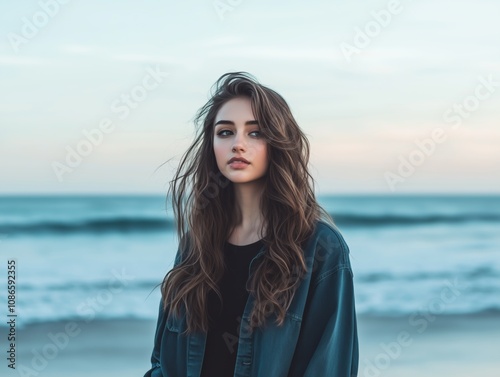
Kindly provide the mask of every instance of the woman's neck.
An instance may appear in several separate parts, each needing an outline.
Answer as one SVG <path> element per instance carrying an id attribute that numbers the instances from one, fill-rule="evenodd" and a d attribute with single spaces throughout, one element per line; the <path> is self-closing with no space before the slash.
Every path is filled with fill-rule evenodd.
<path id="1" fill-rule="evenodd" d="M 257 181 L 241 184 L 235 184 L 234 190 L 235 192 L 235 209 L 239 215 L 240 223 L 234 224 L 234 228 L 229 237 L 228 242 L 238 245 L 247 244 L 257 241 L 263 238 L 261 231 L 264 220 L 260 204 L 263 191 L 263 185 Z"/>

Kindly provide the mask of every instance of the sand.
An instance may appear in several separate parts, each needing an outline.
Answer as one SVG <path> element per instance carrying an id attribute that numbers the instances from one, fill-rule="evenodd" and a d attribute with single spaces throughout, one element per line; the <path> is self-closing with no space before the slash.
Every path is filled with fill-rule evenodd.
<path id="1" fill-rule="evenodd" d="M 487 377 L 500 377 L 500 317 L 492 315 L 472 315 L 470 316 L 439 316 L 426 318 L 418 317 L 418 326 L 410 324 L 409 318 L 390 319 L 386 318 L 358 318 L 360 349 L 359 377 L 414 377 L 419 376 L 460 377 L 464 376 Z"/>
<path id="2" fill-rule="evenodd" d="M 500 377 L 500 318 L 496 315 L 475 315 L 471 316 L 438 316 L 433 319 L 425 319 L 412 326 L 407 318 L 384 318 L 358 317 L 360 352 L 359 377 L 410 377 L 419 376 L 460 377 L 464 376 L 487 377 Z M 153 339 L 156 322 L 130 319 L 117 321 L 61 322 L 34 324 L 18 330 L 16 370 L 8 369 L 6 357 L 2 357 L 0 376 L 73 377 L 88 376 L 99 377 L 141 377 L 149 368 L 149 360 L 153 344 Z M 2 354 L 7 355 L 6 328 L 2 326 Z"/>

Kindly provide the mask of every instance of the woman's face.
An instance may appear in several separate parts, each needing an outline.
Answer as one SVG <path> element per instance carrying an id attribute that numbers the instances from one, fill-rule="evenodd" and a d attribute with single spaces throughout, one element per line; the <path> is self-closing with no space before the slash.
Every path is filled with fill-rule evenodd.
<path id="1" fill-rule="evenodd" d="M 219 110 L 216 116 L 214 124 L 214 138 L 213 142 L 215 155 L 218 167 L 223 175 L 234 183 L 246 183 L 257 180 L 266 174 L 268 166 L 267 143 L 264 138 L 260 135 L 260 129 L 252 111 L 250 99 L 245 97 L 238 97 L 227 101 Z M 244 158 L 248 163 L 235 162 L 230 164 L 229 160 L 234 157 Z"/>

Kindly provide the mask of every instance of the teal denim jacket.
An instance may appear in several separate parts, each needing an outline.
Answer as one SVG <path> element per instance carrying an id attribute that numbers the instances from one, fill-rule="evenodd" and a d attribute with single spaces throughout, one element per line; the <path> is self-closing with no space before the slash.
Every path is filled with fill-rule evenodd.
<path id="1" fill-rule="evenodd" d="M 356 313 L 352 271 L 349 258 L 349 249 L 339 230 L 320 220 L 316 225 L 312 236 L 306 241 L 304 251 L 308 272 L 297 290 L 285 317 L 285 323 L 280 327 L 274 324 L 275 314 L 268 316 L 265 328 L 249 331 L 248 319 L 255 298 L 250 294 L 242 316 L 237 352 L 234 377 L 357 377 L 359 356 Z M 199 377 L 202 367 L 206 341 L 206 333 L 200 332 L 189 335 L 180 334 L 186 329 L 186 318 L 184 310 L 179 318 L 172 315 L 167 319 L 160 300 L 159 311 L 151 360 L 151 369 L 146 372 L 144 377 Z M 252 269 L 252 264 L 266 251 L 264 246 L 251 261 L 249 271 Z M 180 262 L 180 254 L 178 249 L 174 266 Z"/>

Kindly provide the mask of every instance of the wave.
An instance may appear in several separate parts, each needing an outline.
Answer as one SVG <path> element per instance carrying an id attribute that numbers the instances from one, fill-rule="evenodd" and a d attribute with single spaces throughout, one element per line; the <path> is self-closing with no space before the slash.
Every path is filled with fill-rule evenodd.
<path id="1" fill-rule="evenodd" d="M 140 279 L 126 283 L 123 290 L 111 291 L 109 279 L 100 279 L 84 281 L 59 279 L 45 282 L 33 279 L 31 282 L 21 281 L 18 287 L 20 293 L 17 307 L 24 324 L 61 320 L 86 319 L 89 311 L 85 310 L 93 301 L 98 303 L 100 309 L 94 311 L 95 319 L 155 319 L 157 314 L 158 301 L 161 296 L 160 286 L 161 278 L 144 277 Z M 357 281 L 357 311 L 360 315 L 372 317 L 408 317 L 417 311 L 427 309 L 434 298 L 439 298 L 443 288 L 432 281 L 437 277 L 451 276 L 445 271 L 432 273 L 420 274 L 403 274 L 394 276 L 379 274 L 364 274 L 365 280 Z M 500 312 L 500 302 L 497 297 L 500 273 L 489 266 L 484 266 L 459 276 L 460 300 L 450 301 L 444 308 L 443 315 L 454 315 L 463 316 L 489 314 L 497 316 Z M 401 281 L 405 279 L 428 279 L 430 284 L 424 284 L 425 280 L 415 282 Z M 393 295 L 395 286 L 403 294 Z M 0 298 L 0 305 L 6 305 L 5 299 Z M 394 280 L 388 283 L 380 280 L 392 278 Z M 378 293 L 373 295 L 374 290 Z"/>
<path id="2" fill-rule="evenodd" d="M 5 233 L 10 235 L 23 234 L 61 234 L 84 233 L 90 233 L 94 234 L 118 232 L 119 233 L 129 233 L 158 232 L 168 230 L 172 230 L 174 226 L 174 222 L 168 219 L 152 218 L 115 217 L 113 218 L 96 218 L 77 221 L 48 220 L 28 223 L 8 224 L 0 224 L 0 233 Z"/>
<path id="3" fill-rule="evenodd" d="M 461 282 L 466 282 L 470 285 L 469 289 L 474 288 L 473 283 L 487 279 L 495 279 L 500 279 L 500 271 L 491 266 L 481 266 L 467 271 L 448 271 L 410 272 L 397 274 L 385 272 L 357 273 L 355 277 L 356 283 L 363 284 L 389 283 L 400 284 L 407 284 L 413 282 L 418 282 L 442 280 L 447 280 L 452 282 L 459 278 Z M 25 281 L 18 283 L 18 288 L 26 292 L 43 290 L 56 291 L 90 291 L 94 290 L 105 289 L 109 287 L 109 280 L 104 280 L 100 279 L 94 281 L 90 280 L 86 281 L 72 281 L 42 282 L 39 280 L 27 282 Z M 157 280 L 147 279 L 143 279 L 126 283 L 129 290 L 154 289 L 161 283 L 161 279 Z M 483 286 L 475 288 L 479 291 L 489 292 L 494 287 Z"/>
<path id="4" fill-rule="evenodd" d="M 74 281 L 54 283 L 48 283 L 44 284 L 39 282 L 35 282 L 27 283 L 23 282 L 18 284 L 17 287 L 28 294 L 35 292 L 38 294 L 42 291 L 57 292 L 63 291 L 80 292 L 91 292 L 110 288 L 110 282 L 107 280 L 99 280 L 95 281 Z M 161 284 L 162 279 L 157 280 L 141 280 L 134 282 L 127 282 L 127 289 L 131 291 L 136 290 L 150 289 L 152 290 L 156 289 Z"/>
<path id="5" fill-rule="evenodd" d="M 95 312 L 91 320 L 102 321 L 131 320 L 140 320 L 157 321 L 157 313 L 158 301 L 151 301 L 144 305 L 150 310 L 145 311 L 131 310 L 107 310 Z M 49 313 L 24 314 L 16 325 L 20 329 L 24 328 L 29 325 L 42 324 L 52 322 L 83 321 L 89 321 L 88 317 L 70 312 L 62 313 L 60 311 Z M 468 309 L 448 310 L 442 313 L 433 313 L 434 316 L 453 317 L 467 319 L 474 317 L 489 317 L 500 318 L 500 307 L 496 306 L 483 306 L 485 307 L 474 309 L 470 308 Z M 364 310 L 358 306 L 357 313 L 358 318 L 368 318 L 407 319 L 419 312 L 418 310 L 408 311 L 398 310 L 388 311 L 384 311 L 369 309 Z M 4 328 L 8 326 L 7 322 L 0 322 L 0 328 Z"/>
<path id="6" fill-rule="evenodd" d="M 57 234 L 90 233 L 94 234 L 105 233 L 134 233 L 170 231 L 174 230 L 174 219 L 154 217 L 129 217 L 119 216 L 107 218 L 91 218 L 76 220 L 44 220 L 35 222 L 5 223 L 0 225 L 0 233 L 12 235 L 21 234 Z M 500 222 L 500 215 L 492 214 L 442 215 L 427 215 L 423 216 L 411 215 L 386 215 L 330 214 L 337 225 L 344 227 L 362 227 L 367 226 L 372 227 L 377 226 L 384 227 L 395 226 L 409 226 L 435 224 L 453 224 L 471 222 Z"/>
<path id="7" fill-rule="evenodd" d="M 485 307 L 474 309 L 449 310 L 443 313 L 433 315 L 453 316 L 460 317 L 460 316 L 465 318 L 473 316 L 489 316 L 500 317 L 500 307 L 494 306 L 485 306 Z M 388 312 L 385 312 L 377 310 L 363 310 L 359 309 L 361 310 L 357 310 L 358 315 L 366 317 L 391 318 L 400 318 L 407 317 L 418 312 L 417 310 L 411 311 L 398 311 L 396 310 Z"/>
<path id="8" fill-rule="evenodd" d="M 453 280 L 457 278 L 457 271 L 437 271 L 435 272 L 424 272 L 402 273 L 398 275 L 386 272 L 375 272 L 364 274 L 359 274 L 357 281 L 365 283 L 374 283 L 388 281 L 418 281 L 444 279 Z M 461 280 L 471 281 L 475 279 L 490 278 L 500 278 L 500 273 L 490 266 L 481 266 L 469 271 L 463 271 L 458 274 Z"/>
<path id="9" fill-rule="evenodd" d="M 472 214 L 452 215 L 437 214 L 423 215 L 373 215 L 341 214 L 330 214 L 336 223 L 342 226 L 408 226 L 434 224 L 452 224 L 472 222 L 500 222 L 500 214 L 492 214 L 470 213 Z"/>

